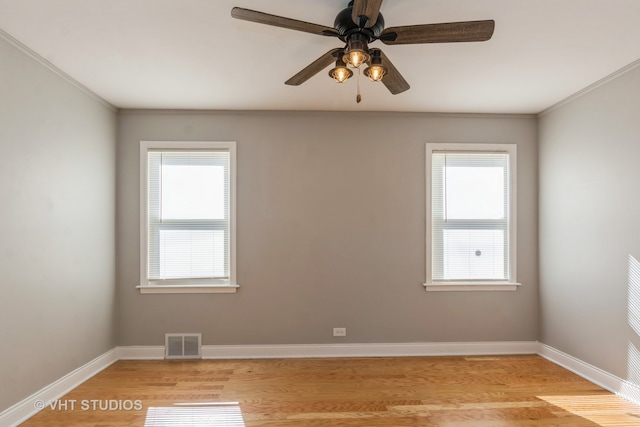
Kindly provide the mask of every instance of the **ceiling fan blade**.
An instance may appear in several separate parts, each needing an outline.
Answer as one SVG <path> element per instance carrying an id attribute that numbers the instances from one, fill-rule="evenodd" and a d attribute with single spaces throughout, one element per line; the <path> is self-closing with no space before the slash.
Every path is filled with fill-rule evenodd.
<path id="1" fill-rule="evenodd" d="M 374 50 L 378 50 L 382 59 L 382 63 L 386 70 L 386 72 L 381 81 L 393 95 L 401 93 L 409 89 L 410 85 L 404 78 L 385 54 L 381 50 L 377 49 L 371 49 Z"/>
<path id="2" fill-rule="evenodd" d="M 303 69 L 295 75 L 285 82 L 285 84 L 295 86 L 300 85 L 331 64 L 335 62 L 338 55 L 341 55 L 344 50 L 343 48 L 336 48 L 329 51 Z"/>
<path id="3" fill-rule="evenodd" d="M 242 8 L 234 7 L 231 11 L 231 17 L 238 19 L 263 24 L 304 32 L 320 35 L 329 36 L 339 36 L 339 33 L 333 28 L 298 20 L 293 19 Z"/>
<path id="4" fill-rule="evenodd" d="M 352 11 L 352 18 L 353 22 L 360 26 L 360 17 L 365 16 L 367 20 L 363 27 L 368 28 L 374 26 L 378 18 L 379 13 L 382 2 L 382 0 L 354 0 Z"/>
<path id="5" fill-rule="evenodd" d="M 482 21 L 472 21 L 434 24 L 416 25 L 394 27 L 390 27 L 384 30 L 380 36 L 380 40 L 387 45 L 404 44 L 439 43 L 464 42 L 476 42 L 489 40 L 493 34 L 495 26 L 495 21 L 491 20 L 484 20 Z"/>

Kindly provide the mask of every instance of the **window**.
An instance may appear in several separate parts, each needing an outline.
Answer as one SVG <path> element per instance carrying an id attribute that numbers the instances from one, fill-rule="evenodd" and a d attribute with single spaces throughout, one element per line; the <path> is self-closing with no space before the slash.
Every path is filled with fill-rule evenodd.
<path id="1" fill-rule="evenodd" d="M 235 292 L 238 286 L 235 281 L 235 142 L 158 142 L 142 141 L 141 146 L 141 282 L 139 288 L 142 293 L 192 293 Z"/>
<path id="2" fill-rule="evenodd" d="M 512 144 L 427 144 L 427 281 L 426 290 L 516 290 L 516 237 L 515 232 L 516 146 Z"/>

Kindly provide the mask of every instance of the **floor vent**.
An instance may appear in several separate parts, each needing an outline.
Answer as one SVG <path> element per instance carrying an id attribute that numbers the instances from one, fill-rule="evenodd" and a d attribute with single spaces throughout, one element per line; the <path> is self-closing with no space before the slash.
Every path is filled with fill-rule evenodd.
<path id="1" fill-rule="evenodd" d="M 192 333 L 190 334 L 165 334 L 165 359 L 197 359 L 201 358 L 201 333 Z"/>

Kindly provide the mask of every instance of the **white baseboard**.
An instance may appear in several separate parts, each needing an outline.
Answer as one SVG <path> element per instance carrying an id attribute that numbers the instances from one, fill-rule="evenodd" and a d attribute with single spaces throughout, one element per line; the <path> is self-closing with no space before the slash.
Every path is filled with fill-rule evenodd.
<path id="1" fill-rule="evenodd" d="M 116 349 L 112 349 L 59 379 L 23 400 L 12 406 L 0 413 L 0 426 L 16 426 L 37 413 L 42 408 L 39 404 L 56 400 L 87 380 L 106 368 L 118 360 Z"/>
<path id="2" fill-rule="evenodd" d="M 473 342 L 469 343 L 388 343 L 374 344 L 370 343 L 352 344 L 301 344 L 279 345 L 206 345 L 202 347 L 202 359 L 242 359 L 265 358 L 306 358 L 329 357 L 375 357 L 394 356 L 398 357 L 415 356 L 487 355 L 512 354 L 537 354 L 538 342 Z"/>
<path id="3" fill-rule="evenodd" d="M 541 356 L 554 363 L 561 366 L 595 384 L 635 404 L 640 405 L 640 386 L 625 380 L 583 361 L 556 349 L 545 344 L 539 343 L 539 348 L 537 353 Z"/>
<path id="4" fill-rule="evenodd" d="M 480 355 L 521 354 L 536 354 L 538 349 L 538 343 L 533 340 L 523 342 L 481 342 L 459 343 L 393 343 L 331 344 L 288 344 L 266 345 L 202 345 L 202 359 L 250 359 L 273 358 L 306 358 L 339 357 L 431 356 Z M 165 352 L 164 346 L 125 346 L 116 348 L 119 360 L 159 360 L 164 358 Z"/>
<path id="5" fill-rule="evenodd" d="M 616 392 L 622 380 L 617 377 L 583 361 L 558 350 L 545 344 L 539 343 L 539 347 L 538 354 L 550 361 L 565 368 L 574 373 L 612 392 Z"/>

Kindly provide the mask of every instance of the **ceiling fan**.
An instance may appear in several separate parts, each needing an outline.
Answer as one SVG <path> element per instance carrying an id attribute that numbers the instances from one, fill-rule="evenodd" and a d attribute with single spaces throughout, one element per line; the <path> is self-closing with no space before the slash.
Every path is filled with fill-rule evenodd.
<path id="1" fill-rule="evenodd" d="M 336 17 L 333 28 L 325 26 L 238 7 L 234 7 L 230 13 L 233 18 L 330 37 L 335 37 L 345 43 L 344 47 L 331 49 L 285 82 L 288 85 L 300 85 L 335 61 L 335 67 L 328 73 L 334 80 L 342 84 L 354 74 L 349 68 L 359 68 L 365 62 L 368 66 L 363 73 L 373 81 L 381 81 L 393 95 L 409 90 L 409 85 L 381 49 L 367 47 L 371 43 L 378 40 L 387 45 L 408 44 L 465 42 L 476 42 L 489 40 L 493 35 L 495 24 L 493 20 L 472 21 L 402 26 L 385 28 L 384 18 L 380 12 L 382 0 L 351 0 L 346 7 Z"/>

